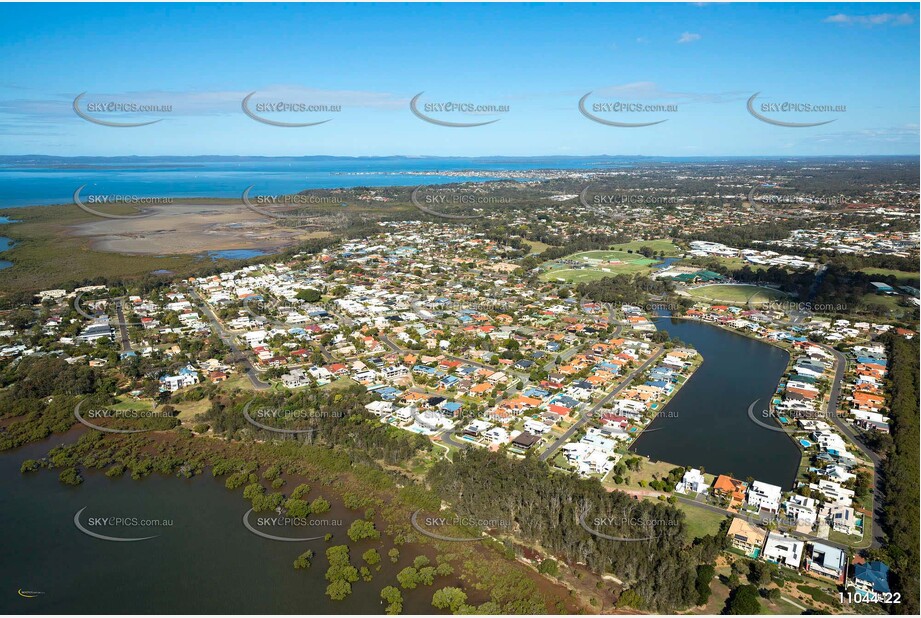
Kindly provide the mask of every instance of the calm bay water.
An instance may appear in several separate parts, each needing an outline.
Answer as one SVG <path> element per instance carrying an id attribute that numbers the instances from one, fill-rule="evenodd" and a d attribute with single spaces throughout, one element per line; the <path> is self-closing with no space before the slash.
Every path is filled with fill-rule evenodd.
<path id="1" fill-rule="evenodd" d="M 12 247 L 14 243 L 10 238 L 4 236 L 0 236 L 0 253 L 4 252 Z M 6 260 L 0 259 L 0 270 L 10 267 L 12 263 Z"/>
<path id="2" fill-rule="evenodd" d="M 707 473 L 732 475 L 743 480 L 749 477 L 790 489 L 797 472 L 801 452 L 787 435 L 768 430 L 752 422 L 748 415 L 748 407 L 757 399 L 756 414 L 767 406 L 788 363 L 789 353 L 774 346 L 705 323 L 661 317 L 656 320 L 656 327 L 695 347 L 703 355 L 703 363 L 652 423 L 649 431 L 640 436 L 631 449 L 639 454 L 682 466 L 704 467 Z"/>
<path id="3" fill-rule="evenodd" d="M 304 190 L 355 187 L 406 186 L 492 180 L 514 177 L 514 173 L 544 169 L 596 169 L 632 166 L 621 158 L 589 157 L 479 158 L 282 158 L 249 158 L 212 161 L 192 158 L 144 157 L 103 158 L 86 160 L 56 159 L 52 162 L 43 158 L 28 162 L 0 157 L 0 208 L 71 203 L 75 189 L 86 183 L 86 193 L 148 197 L 208 197 L 239 198 L 244 190 L 252 184 L 257 194 L 293 193 Z M 467 170 L 481 172 L 497 171 L 496 175 L 463 175 Z"/>
<path id="4" fill-rule="evenodd" d="M 129 476 L 112 480 L 99 473 L 84 473 L 85 483 L 74 488 L 59 483 L 56 472 L 43 470 L 23 475 L 18 470 L 22 460 L 39 457 L 61 441 L 60 437 L 0 455 L 0 507 L 4 516 L 4 546 L 0 556 L 0 613 L 198 613 L 383 614 L 378 592 L 386 585 L 396 585 L 395 573 L 411 563 L 413 553 L 404 547 L 399 563 L 391 564 L 383 547 L 383 566 L 370 582 L 354 582 L 352 594 L 344 601 L 331 601 L 325 594 L 326 546 L 347 543 L 351 548 L 351 564 L 361 566 L 361 553 L 377 545 L 374 541 L 351 542 L 344 533 L 355 516 L 328 495 L 334 509 L 312 519 L 341 520 L 343 526 L 262 528 L 278 536 L 311 537 L 333 532 L 333 541 L 281 542 L 257 537 L 244 528 L 241 518 L 249 507 L 238 491 L 229 491 L 208 473 L 190 480 L 153 476 L 138 482 Z M 451 578 L 438 578 L 433 586 L 404 592 L 404 613 L 439 613 L 430 605 L 432 592 L 445 585 L 457 585 Z M 173 523 L 169 526 L 90 526 L 90 519 L 103 517 L 139 518 Z M 75 513 L 86 507 L 79 521 L 90 530 L 113 536 L 130 537 L 159 536 L 137 543 L 104 541 L 82 534 L 73 523 Z M 294 570 L 292 561 L 307 548 L 318 553 L 309 569 Z M 33 598 L 22 598 L 17 591 L 41 592 Z M 253 514 L 249 520 L 254 523 L 264 514 Z M 315 488 L 307 498 L 324 494 Z"/>

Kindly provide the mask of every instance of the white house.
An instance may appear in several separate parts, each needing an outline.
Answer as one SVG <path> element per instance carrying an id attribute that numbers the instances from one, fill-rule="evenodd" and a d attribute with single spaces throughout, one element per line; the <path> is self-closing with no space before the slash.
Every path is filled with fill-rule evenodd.
<path id="1" fill-rule="evenodd" d="M 747 500 L 750 505 L 757 508 L 767 510 L 774 513 L 778 512 L 780 506 L 782 490 L 779 486 L 772 485 L 758 481 L 754 481 L 748 491 Z"/>
<path id="2" fill-rule="evenodd" d="M 819 492 L 827 498 L 827 503 L 833 505 L 851 506 L 854 495 L 853 491 L 843 487 L 838 483 L 824 479 L 820 479 L 818 483 L 809 484 L 810 488 Z"/>
<path id="3" fill-rule="evenodd" d="M 762 552 L 761 556 L 764 560 L 787 566 L 794 569 L 798 569 L 800 565 L 805 543 L 782 533 L 770 532 Z"/>
<path id="4" fill-rule="evenodd" d="M 199 383 L 199 379 L 198 372 L 190 365 L 181 369 L 177 375 L 168 376 L 164 376 L 160 379 L 161 385 L 161 390 L 168 390 L 173 393 L 181 388 L 194 385 Z"/>
<path id="5" fill-rule="evenodd" d="M 815 523 L 817 518 L 816 502 L 813 498 L 797 495 L 792 495 L 784 504 L 784 508 L 788 516 L 800 523 L 807 524 L 812 527 Z"/>
<path id="6" fill-rule="evenodd" d="M 694 467 L 685 472 L 681 481 L 676 486 L 676 491 L 680 493 L 695 493 L 693 494 L 705 493 L 709 488 L 709 483 L 707 483 L 702 472 Z"/>

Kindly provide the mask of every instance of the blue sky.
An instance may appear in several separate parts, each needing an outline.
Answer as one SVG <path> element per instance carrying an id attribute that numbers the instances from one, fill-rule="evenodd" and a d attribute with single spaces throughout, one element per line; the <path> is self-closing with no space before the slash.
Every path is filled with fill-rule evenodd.
<path id="1" fill-rule="evenodd" d="M 919 153 L 919 16 L 916 4 L 323 4 L 256 4 L 1 4 L 0 154 L 114 155 L 585 155 L 742 156 L 746 155 L 911 154 Z M 315 126 L 291 128 L 258 123 L 242 112 L 241 99 L 254 91 L 249 109 L 268 102 L 342 106 L 339 112 L 258 112 L 259 117 L 285 122 L 331 121 Z M 85 105 L 110 102 L 171 106 L 171 112 L 115 114 L 89 111 Z M 425 104 L 455 102 L 508 107 L 500 113 L 425 112 Z M 85 91 L 79 105 L 90 117 L 113 122 L 161 121 L 144 127 L 115 128 L 86 121 L 73 112 L 73 98 Z M 844 111 L 799 113 L 760 106 L 786 102 L 844 106 Z M 466 123 L 499 120 L 486 126 L 456 128 L 425 122 L 410 112 L 410 100 L 422 91 L 418 109 L 435 120 Z M 781 122 L 835 122 L 808 128 L 778 126 L 754 118 L 745 105 L 757 91 L 756 111 Z M 666 122 L 644 127 L 615 127 L 590 120 L 578 110 L 579 99 L 591 91 L 585 107 L 597 117 L 620 123 Z M 673 111 L 612 111 L 596 105 L 615 102 L 670 107 Z"/>

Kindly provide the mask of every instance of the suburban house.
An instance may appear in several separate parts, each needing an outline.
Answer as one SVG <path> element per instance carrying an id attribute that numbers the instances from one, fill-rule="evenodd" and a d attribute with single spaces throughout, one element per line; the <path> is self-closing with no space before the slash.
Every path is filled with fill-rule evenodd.
<path id="1" fill-rule="evenodd" d="M 847 555 L 843 550 L 818 542 L 812 542 L 806 560 L 806 569 L 814 574 L 830 578 L 839 583 L 843 583 L 845 576 L 847 564 Z"/>
<path id="2" fill-rule="evenodd" d="M 855 587 L 857 594 L 866 597 L 872 594 L 886 594 L 890 592 L 888 577 L 889 567 L 884 562 L 877 561 L 860 564 L 856 564 L 853 569 L 853 577 L 847 582 Z"/>
<path id="3" fill-rule="evenodd" d="M 859 534 L 856 522 L 856 515 L 854 509 L 848 506 L 840 505 L 833 505 L 825 507 L 823 514 L 833 529 L 838 532 L 849 535 L 855 535 Z"/>
<path id="4" fill-rule="evenodd" d="M 676 486 L 675 491 L 682 493 L 693 493 L 695 494 L 704 493 L 708 490 L 709 485 L 704 478 L 703 474 L 699 469 L 691 468 L 685 472 L 681 481 Z"/>
<path id="5" fill-rule="evenodd" d="M 768 533 L 763 529 L 750 523 L 744 519 L 738 518 L 733 518 L 727 534 L 732 546 L 751 558 L 758 558 Z"/>
<path id="6" fill-rule="evenodd" d="M 745 500 L 747 485 L 744 481 L 738 480 L 726 475 L 719 475 L 713 485 L 712 489 L 712 493 L 717 496 L 728 498 L 729 502 L 729 508 L 734 508 L 742 505 Z"/>
<path id="7" fill-rule="evenodd" d="M 799 569 L 805 544 L 803 541 L 794 538 L 778 532 L 770 532 L 762 552 L 762 557 L 767 561 L 787 566 L 794 569 Z"/>
<path id="8" fill-rule="evenodd" d="M 754 481 L 748 491 L 747 498 L 749 505 L 756 508 L 769 511 L 774 513 L 779 512 L 782 490 L 779 486 L 769 484 L 758 481 Z"/>
<path id="9" fill-rule="evenodd" d="M 199 383 L 199 379 L 198 372 L 190 365 L 181 369 L 176 375 L 170 375 L 164 376 L 160 379 L 161 385 L 161 390 L 173 392 L 185 387 L 194 385 Z"/>
<path id="10" fill-rule="evenodd" d="M 807 524 L 811 527 L 815 524 L 817 517 L 816 502 L 813 498 L 797 495 L 792 495 L 784 504 L 784 509 L 789 516 L 797 521 L 797 523 Z"/>

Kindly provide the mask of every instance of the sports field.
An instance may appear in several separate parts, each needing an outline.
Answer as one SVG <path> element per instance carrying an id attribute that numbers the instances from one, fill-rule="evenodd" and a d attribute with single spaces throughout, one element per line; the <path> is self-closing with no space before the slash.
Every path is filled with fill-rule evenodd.
<path id="1" fill-rule="evenodd" d="M 640 240 L 622 244 L 610 246 L 611 250 L 626 251 L 631 250 L 635 252 L 643 247 L 647 247 L 666 256 L 676 256 L 681 253 L 680 249 L 667 239 L 657 239 L 655 240 Z"/>
<path id="2" fill-rule="evenodd" d="M 738 285 L 717 284 L 698 287 L 687 291 L 691 297 L 703 300 L 739 304 L 761 304 L 782 299 L 788 296 L 784 293 L 774 289 L 751 285 Z"/>
<path id="3" fill-rule="evenodd" d="M 576 283 L 595 280 L 619 274 L 629 274 L 650 272 L 650 267 L 660 261 L 647 258 L 639 254 L 616 250 L 596 250 L 577 253 L 555 261 L 543 264 L 546 271 L 540 276 L 545 280 L 552 280 L 561 279 L 567 282 Z"/>

